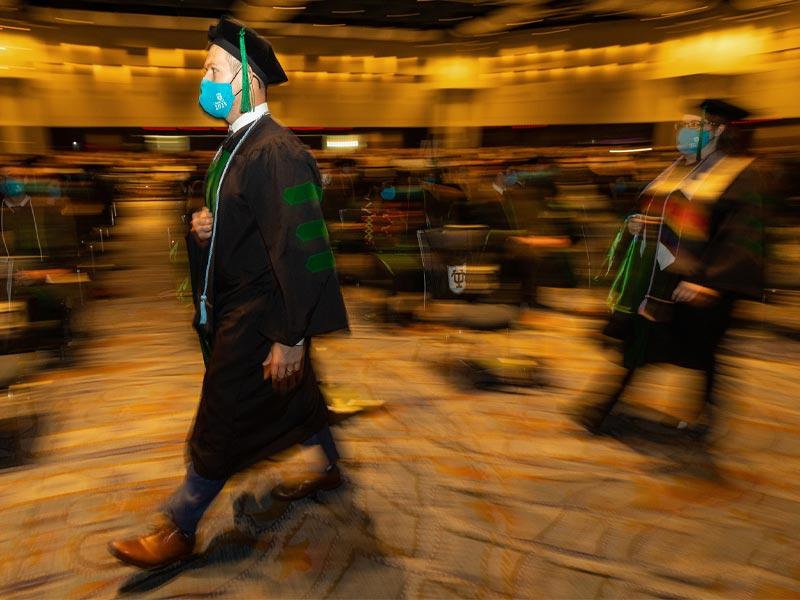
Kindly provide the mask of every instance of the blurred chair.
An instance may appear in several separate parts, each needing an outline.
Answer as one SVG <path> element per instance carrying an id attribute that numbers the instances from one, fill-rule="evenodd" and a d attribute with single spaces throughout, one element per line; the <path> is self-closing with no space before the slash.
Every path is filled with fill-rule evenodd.
<path id="1" fill-rule="evenodd" d="M 325 174 L 324 195 L 322 206 L 323 215 L 327 221 L 337 220 L 341 210 L 357 209 L 359 201 L 356 195 L 356 189 L 357 173 L 332 172 Z"/>
<path id="2" fill-rule="evenodd" d="M 485 293 L 486 286 L 480 275 L 486 271 L 480 261 L 489 237 L 490 229 L 484 225 L 449 225 L 441 228 L 418 231 L 418 236 L 426 283 L 426 295 L 433 299 L 471 299 L 476 294 Z"/>
<path id="3" fill-rule="evenodd" d="M 516 316 L 516 309 L 507 305 L 478 302 L 498 289 L 499 264 L 486 263 L 484 255 L 490 234 L 490 227 L 483 225 L 452 225 L 437 229 L 418 231 L 418 236 L 425 283 L 423 308 L 418 315 L 419 320 L 427 322 L 444 322 L 460 327 L 475 329 L 496 329 L 508 327 Z"/>

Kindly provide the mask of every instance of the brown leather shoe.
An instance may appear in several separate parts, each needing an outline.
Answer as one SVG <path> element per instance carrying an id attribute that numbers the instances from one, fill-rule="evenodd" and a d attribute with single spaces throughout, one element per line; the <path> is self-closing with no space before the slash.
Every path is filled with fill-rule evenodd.
<path id="1" fill-rule="evenodd" d="M 314 479 L 304 480 L 294 484 L 279 484 L 272 490 L 271 495 L 274 499 L 281 501 L 288 502 L 299 500 L 322 490 L 327 491 L 333 490 L 339 487 L 343 481 L 341 474 L 337 466 L 332 466 L 325 471 L 322 475 Z"/>
<path id="2" fill-rule="evenodd" d="M 163 567 L 185 559 L 192 555 L 195 544 L 195 536 L 190 536 L 182 532 L 173 523 L 167 523 L 154 529 L 152 533 L 140 537 L 114 541 L 108 544 L 109 552 L 121 561 L 131 565 L 145 569 L 153 569 Z"/>

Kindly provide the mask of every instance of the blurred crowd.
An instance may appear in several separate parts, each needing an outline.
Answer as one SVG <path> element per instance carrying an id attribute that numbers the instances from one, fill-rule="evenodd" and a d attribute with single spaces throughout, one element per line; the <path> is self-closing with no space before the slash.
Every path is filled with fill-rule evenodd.
<path id="1" fill-rule="evenodd" d="M 325 186 L 323 210 L 343 283 L 383 289 L 389 297 L 416 294 L 428 301 L 444 300 L 470 304 L 538 306 L 543 288 L 608 288 L 606 254 L 625 217 L 634 211 L 641 190 L 676 158 L 670 149 L 615 153 L 606 148 L 486 148 L 452 151 L 429 149 L 363 150 L 345 154 L 317 152 Z M 134 201 L 174 201 L 186 217 L 202 205 L 203 178 L 212 153 L 67 152 L 43 156 L 2 156 L 2 272 L 6 301 L 1 304 L 4 352 L 46 351 L 63 358 L 73 335 L 71 321 L 74 311 L 89 299 L 105 293 L 101 280 L 107 241 L 113 236 L 118 202 Z M 790 148 L 760 150 L 773 182 L 767 221 L 766 291 L 800 290 L 800 214 L 796 167 L 800 154 Z M 406 319 L 405 302 L 396 302 L 388 318 Z"/>

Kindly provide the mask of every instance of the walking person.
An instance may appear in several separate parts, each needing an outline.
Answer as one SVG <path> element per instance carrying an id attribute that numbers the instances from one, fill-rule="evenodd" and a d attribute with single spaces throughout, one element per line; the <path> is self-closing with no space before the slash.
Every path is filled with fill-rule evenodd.
<path id="1" fill-rule="evenodd" d="M 194 324 L 199 333 L 206 366 L 200 402 L 188 444 L 189 459 L 185 481 L 163 507 L 167 522 L 149 535 L 111 542 L 109 549 L 119 560 L 143 568 L 161 567 L 189 557 L 195 549 L 195 533 L 202 516 L 231 476 L 298 443 L 317 443 L 326 455 L 327 467 L 317 478 L 275 488 L 273 495 L 286 501 L 301 498 L 321 489 L 333 489 L 341 483 L 336 446 L 328 426 L 329 416 L 309 355 L 313 336 L 349 327 L 320 205 L 322 197 L 321 179 L 315 160 L 295 136 L 272 118 L 266 99 L 267 87 L 288 81 L 270 44 L 251 29 L 225 17 L 209 29 L 209 45 L 199 102 L 204 111 L 229 123 L 229 134 L 209 167 L 204 187 L 206 207 L 194 214 L 187 240 L 196 311 Z"/>
<path id="2" fill-rule="evenodd" d="M 688 431 L 702 439 L 711 431 L 717 407 L 715 388 L 717 372 L 716 351 L 730 323 L 733 304 L 739 298 L 759 298 L 762 294 L 764 199 L 769 185 L 763 170 L 748 151 L 744 136 L 734 123 L 748 117 L 748 111 L 720 100 L 706 100 L 699 106 L 701 116 L 685 116 L 677 131 L 676 144 L 682 155 L 642 192 L 642 211 L 627 220 L 633 237 L 611 290 L 612 319 L 606 331 L 623 341 L 625 375 L 615 390 L 601 402 L 588 406 L 577 416 L 581 424 L 592 433 L 603 433 L 609 417 L 641 365 L 663 362 L 702 371 L 705 375 L 702 410 Z"/>

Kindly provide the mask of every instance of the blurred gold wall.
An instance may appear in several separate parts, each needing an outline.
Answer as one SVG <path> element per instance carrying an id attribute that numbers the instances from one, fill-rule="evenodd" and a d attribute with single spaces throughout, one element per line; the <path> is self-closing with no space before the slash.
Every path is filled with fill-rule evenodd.
<path id="1" fill-rule="evenodd" d="M 269 99 L 273 113 L 288 126 L 438 127 L 450 132 L 451 144 L 475 144 L 460 130 L 466 126 L 670 121 L 681 114 L 690 100 L 714 95 L 737 99 L 761 117 L 800 117 L 800 95 L 795 92 L 800 56 L 800 26 L 788 22 L 784 27 L 752 25 L 726 28 L 649 43 L 581 47 L 576 39 L 537 46 L 503 47 L 492 56 L 454 55 L 441 51 L 413 57 L 352 55 L 348 56 L 289 53 L 279 55 L 290 76 L 289 84 L 271 90 Z M 56 34 L 4 30 L 0 32 L 0 123 L 6 148 L 39 144 L 44 138 L 36 129 L 45 127 L 152 126 L 219 126 L 197 107 L 197 95 L 204 54 L 203 49 L 148 47 L 147 31 L 123 32 L 140 47 L 117 47 L 107 34 L 102 45 L 59 42 Z"/>

